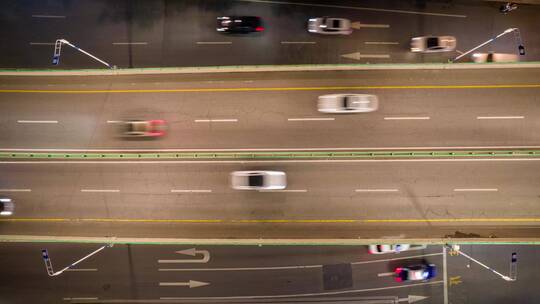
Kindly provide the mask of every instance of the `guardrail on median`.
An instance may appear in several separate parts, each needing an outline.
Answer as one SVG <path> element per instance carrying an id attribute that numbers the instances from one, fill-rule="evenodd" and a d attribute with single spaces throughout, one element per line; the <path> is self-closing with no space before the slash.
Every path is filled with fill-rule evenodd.
<path id="1" fill-rule="evenodd" d="M 414 158 L 423 159 L 432 158 L 436 159 L 449 158 L 540 158 L 540 150 L 522 149 L 524 150 L 465 150 L 443 151 L 260 151 L 246 152 L 242 151 L 212 152 L 182 152 L 154 153 L 150 152 L 138 153 L 44 153 L 22 152 L 0 152 L 0 160 L 251 160 L 322 159 L 409 159 Z"/>

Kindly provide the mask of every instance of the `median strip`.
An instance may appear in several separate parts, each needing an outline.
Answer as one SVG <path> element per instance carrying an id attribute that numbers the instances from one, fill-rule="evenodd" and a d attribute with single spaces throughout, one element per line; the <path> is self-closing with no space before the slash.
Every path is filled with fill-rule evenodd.
<path id="1" fill-rule="evenodd" d="M 89 153 L 53 152 L 49 153 L 45 152 L 5 151 L 0 153 L 0 161 L 47 160 L 77 161 L 86 160 L 90 161 L 101 160 L 124 160 L 128 161 L 159 160 L 165 161 L 182 160 L 188 161 L 203 160 L 211 161 L 224 160 L 344 160 L 367 159 L 526 159 L 540 159 L 540 150 L 534 149 L 523 149 L 503 150 L 491 149 L 489 150 L 454 150 L 440 151 L 436 150 L 416 151 L 403 150 L 399 151 L 380 150 L 368 151 L 334 151 L 330 150 L 314 151 L 245 151 L 219 151 L 213 152 L 207 151 L 199 152 L 195 151 L 171 152 L 159 152 L 99 153 L 95 152 Z"/>

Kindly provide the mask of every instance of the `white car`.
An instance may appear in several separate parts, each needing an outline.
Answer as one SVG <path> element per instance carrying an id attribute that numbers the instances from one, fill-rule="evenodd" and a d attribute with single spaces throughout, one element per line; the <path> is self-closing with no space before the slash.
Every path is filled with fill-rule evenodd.
<path id="1" fill-rule="evenodd" d="M 318 97 L 318 111 L 324 113 L 364 113 L 376 111 L 378 108 L 378 99 L 376 95 L 362 94 L 333 94 L 331 95 L 323 95 Z"/>
<path id="2" fill-rule="evenodd" d="M 230 178 L 231 183 L 231 187 L 236 190 L 281 190 L 286 188 L 287 181 L 285 172 L 280 171 L 236 171 L 231 173 Z"/>
<path id="3" fill-rule="evenodd" d="M 0 216 L 9 216 L 13 214 L 14 208 L 14 204 L 12 200 L 12 199 L 4 197 L 0 198 Z"/>
<path id="4" fill-rule="evenodd" d="M 379 254 L 394 253 L 398 253 L 402 251 L 406 251 L 410 249 L 411 246 L 408 244 L 379 244 L 377 245 L 369 245 L 369 250 L 367 251 L 371 254 Z"/>
<path id="5" fill-rule="evenodd" d="M 421 37 L 416 37 L 412 38 L 411 43 L 411 52 L 427 53 L 442 52 L 446 52 L 455 50 L 457 43 L 455 36 L 423 36 Z"/>
<path id="6" fill-rule="evenodd" d="M 352 33 L 352 29 L 350 20 L 343 18 L 320 17 L 318 18 L 310 18 L 308 21 L 308 32 L 329 35 L 348 35 Z"/>
<path id="7" fill-rule="evenodd" d="M 490 62 L 515 62 L 519 61 L 519 59 L 518 55 L 509 53 L 475 53 L 471 56 L 473 61 L 477 63 Z"/>

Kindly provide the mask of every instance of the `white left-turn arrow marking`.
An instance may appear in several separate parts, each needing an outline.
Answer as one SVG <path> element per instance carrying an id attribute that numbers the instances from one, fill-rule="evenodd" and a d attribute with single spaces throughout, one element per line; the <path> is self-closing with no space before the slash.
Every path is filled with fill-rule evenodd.
<path id="1" fill-rule="evenodd" d="M 209 251 L 205 250 L 196 250 L 195 248 L 191 248 L 185 250 L 175 251 L 175 253 L 187 255 L 191 256 L 202 255 L 202 259 L 184 259 L 164 260 L 158 260 L 158 263 L 207 263 L 210 259 L 210 255 Z"/>

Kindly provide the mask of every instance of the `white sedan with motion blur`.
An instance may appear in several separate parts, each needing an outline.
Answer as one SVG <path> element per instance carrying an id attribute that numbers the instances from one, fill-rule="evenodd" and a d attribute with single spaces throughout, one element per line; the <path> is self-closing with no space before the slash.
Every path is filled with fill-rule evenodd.
<path id="1" fill-rule="evenodd" d="M 279 171 L 235 171 L 230 174 L 231 187 L 236 190 L 281 190 L 286 188 L 287 183 L 286 176 L 285 172 Z"/>
<path id="2" fill-rule="evenodd" d="M 364 113 L 376 111 L 378 108 L 378 99 L 376 95 L 362 94 L 333 94 L 331 95 L 323 95 L 318 97 L 318 111 L 324 113 Z"/>
<path id="3" fill-rule="evenodd" d="M 411 39 L 411 52 L 425 53 L 446 52 L 455 50 L 457 43 L 457 39 L 453 36 L 424 36 L 420 37 L 415 37 Z"/>
<path id="4" fill-rule="evenodd" d="M 320 17 L 318 18 L 310 18 L 308 21 L 308 32 L 313 33 L 328 35 L 348 35 L 352 33 L 352 28 L 350 20 L 343 18 Z"/>

